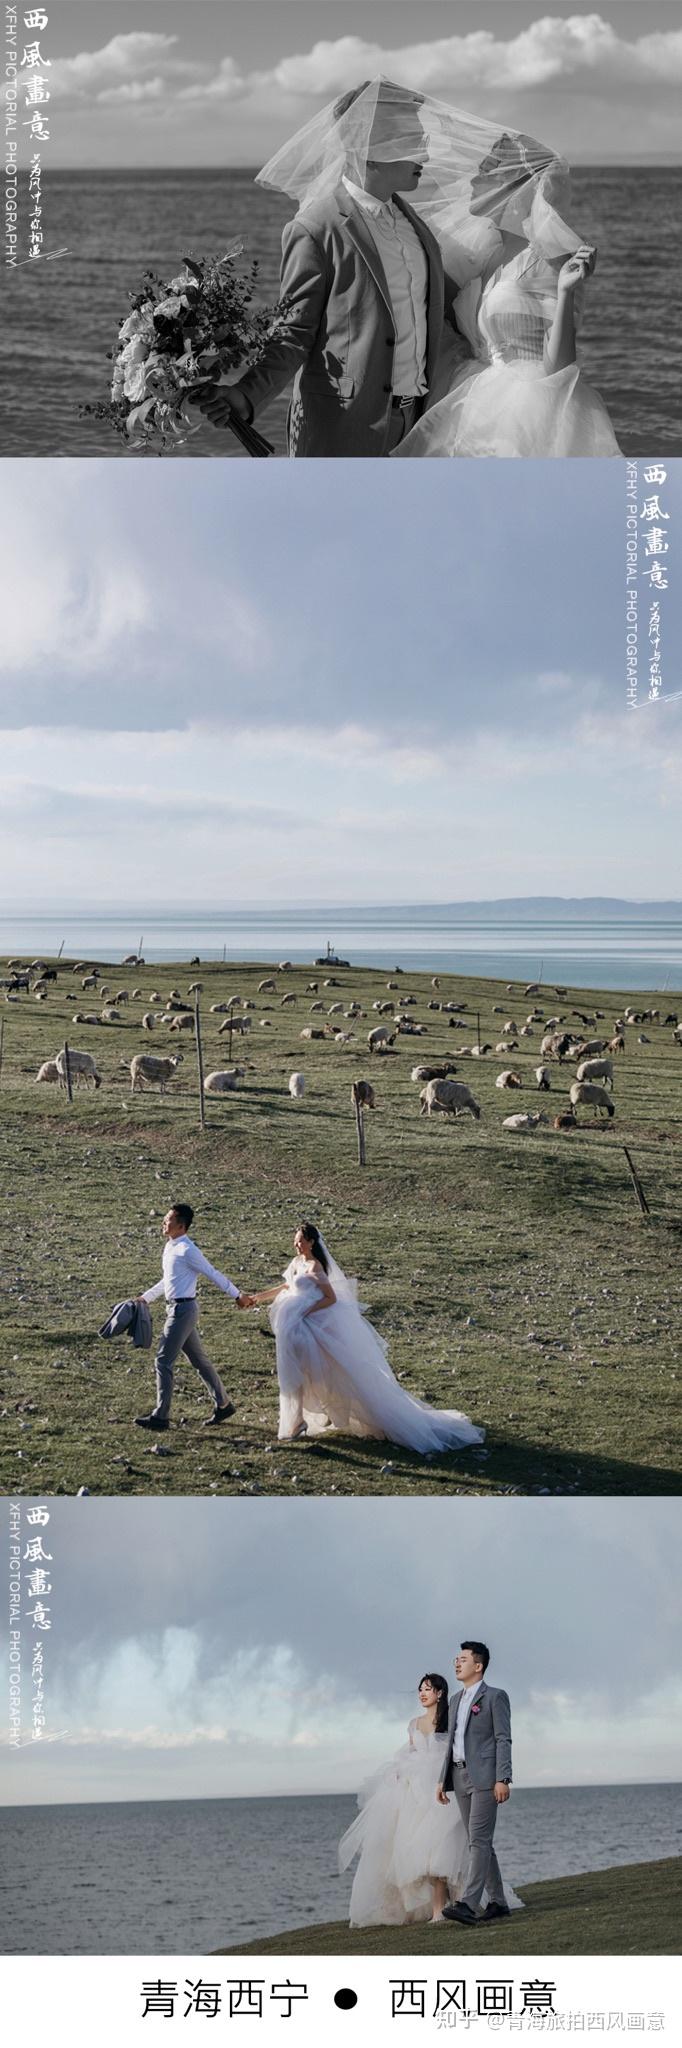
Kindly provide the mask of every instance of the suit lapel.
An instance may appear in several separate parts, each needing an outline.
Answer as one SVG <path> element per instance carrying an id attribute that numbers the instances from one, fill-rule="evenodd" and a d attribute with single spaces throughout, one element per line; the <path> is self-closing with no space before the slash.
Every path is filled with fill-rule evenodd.
<path id="1" fill-rule="evenodd" d="M 340 214 L 344 219 L 351 237 L 367 265 L 378 289 L 385 302 L 389 314 L 393 321 L 393 312 L 385 274 L 371 231 L 364 217 L 360 206 L 355 204 L 350 196 L 342 189 L 337 195 L 337 201 Z"/>

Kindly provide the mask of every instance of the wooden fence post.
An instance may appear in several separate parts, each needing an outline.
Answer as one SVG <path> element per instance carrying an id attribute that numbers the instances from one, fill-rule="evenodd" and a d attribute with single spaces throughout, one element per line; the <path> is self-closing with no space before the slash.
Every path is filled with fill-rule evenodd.
<path id="1" fill-rule="evenodd" d="M 363 1109 L 360 1099 L 358 1084 L 354 1081 L 352 1090 L 355 1110 L 358 1146 L 358 1162 L 361 1167 L 365 1167 L 366 1161 L 365 1132 Z"/>
<path id="2" fill-rule="evenodd" d="M 4 1018 L 0 1020 L 0 1078 L 1 1080 L 2 1071 L 4 1042 L 4 1029 L 5 1021 Z"/>
<path id="3" fill-rule="evenodd" d="M 66 1040 L 64 1046 L 65 1074 L 66 1087 L 68 1100 L 70 1104 L 73 1102 L 73 1094 L 70 1064 L 70 1055 L 68 1043 Z"/>
<path id="4" fill-rule="evenodd" d="M 202 1047 L 199 998 L 198 993 L 195 998 L 195 1035 L 200 1101 L 200 1127 L 204 1129 L 206 1120 L 205 1113 L 203 1060 Z"/>
<path id="5" fill-rule="evenodd" d="M 649 1206 L 643 1189 L 642 1184 L 627 1147 L 623 1146 L 626 1161 L 641 1213 L 647 1217 L 650 1213 Z"/>

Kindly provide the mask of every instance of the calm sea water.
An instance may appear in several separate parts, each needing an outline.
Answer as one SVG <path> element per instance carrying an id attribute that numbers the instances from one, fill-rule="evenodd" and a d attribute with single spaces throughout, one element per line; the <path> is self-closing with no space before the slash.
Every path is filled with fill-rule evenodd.
<path id="1" fill-rule="evenodd" d="M 243 237 L 246 255 L 260 260 L 260 293 L 269 304 L 276 298 L 282 225 L 293 209 L 290 200 L 254 187 L 251 170 L 126 170 L 52 172 L 45 177 L 43 206 L 47 249 L 68 248 L 62 259 L 7 271 L 7 304 L 0 334 L 0 370 L 7 393 L 3 445 L 4 455 L 121 455 L 120 441 L 99 423 L 78 418 L 78 404 L 108 395 L 108 354 L 127 309 L 127 292 L 138 287 L 146 266 L 170 277 L 183 253 L 221 253 L 237 235 Z M 682 453 L 682 408 L 679 389 L 679 336 L 670 282 L 682 265 L 681 169 L 674 167 L 581 167 L 574 173 L 574 216 L 582 234 L 599 245 L 599 267 L 588 301 L 580 354 L 586 372 L 604 397 L 624 453 L 669 456 Z M 242 455 L 237 442 L 205 424 L 186 447 L 191 456 Z M 281 398 L 258 420 L 280 455 L 285 453 L 286 398 Z"/>
<path id="2" fill-rule="evenodd" d="M 119 962 L 142 942 L 146 961 L 221 960 L 254 960 L 268 964 L 284 959 L 307 964 L 325 953 L 328 938 L 336 951 L 357 966 L 459 974 L 570 985 L 573 989 L 612 988 L 625 992 L 645 988 L 674 991 L 682 989 L 682 916 L 544 919 L 539 916 L 511 919 L 482 908 L 481 918 L 461 917 L 446 908 L 331 911 L 269 911 L 168 913 L 112 912 L 49 917 L 0 915 L 0 956 L 31 958 L 57 955 L 63 942 L 64 957 Z"/>
<path id="3" fill-rule="evenodd" d="M 342 1796 L 28 1807 L 3 1810 L 2 1951 L 9 1953 L 90 1954 L 203 1954 L 303 1925 L 346 1918 L 352 1873 L 337 1876 L 336 1844 L 356 1812 L 354 1798 Z M 500 1860 L 506 1877 L 514 1885 L 628 1863 L 675 1856 L 682 1846 L 682 1784 L 517 1791 L 498 1828 Z"/>

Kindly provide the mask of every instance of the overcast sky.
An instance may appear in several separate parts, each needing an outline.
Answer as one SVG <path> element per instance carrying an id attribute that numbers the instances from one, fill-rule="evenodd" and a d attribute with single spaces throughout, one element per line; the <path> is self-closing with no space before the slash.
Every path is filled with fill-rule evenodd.
<path id="1" fill-rule="evenodd" d="M 349 1791 L 401 1742 L 425 1668 L 449 1674 L 461 1637 L 481 1637 L 492 1647 L 489 1681 L 509 1689 L 514 1717 L 517 1784 L 668 1781 L 681 1777 L 679 1736 L 682 1689 L 679 1571 L 679 1503 L 649 1500 L 316 1502 L 54 1500 L 42 1544 L 51 1555 L 53 1631 L 44 1636 L 48 1725 L 64 1739 L 4 1754 L 2 1802 Z M 24 1621 L 24 1669 L 33 1637 Z"/>
<path id="2" fill-rule="evenodd" d="M 5 909 L 134 902 L 175 907 L 448 901 L 533 894 L 669 897 L 679 893 L 682 699 L 626 707 L 624 595 L 625 526 L 624 465 L 618 462 L 335 464 L 201 462 L 136 459 L 8 463 L 2 576 L 7 590 L 0 660 L 0 887 Z M 662 601 L 665 687 L 674 691 L 679 674 L 680 606 L 674 547 L 681 517 L 682 465 L 670 464 L 662 501 L 671 514 L 671 581 Z"/>
<path id="3" fill-rule="evenodd" d="M 381 71 L 471 111 L 535 133 L 575 160 L 635 162 L 670 152 L 679 160 L 679 90 L 682 73 L 682 27 L 677 0 L 648 0 L 645 7 L 618 0 L 593 7 L 585 0 L 555 0 L 546 7 L 517 0 L 421 0 L 418 8 L 401 0 L 201 0 L 66 0 L 53 0 L 41 47 L 51 66 L 49 165 L 257 164 L 336 93 Z"/>

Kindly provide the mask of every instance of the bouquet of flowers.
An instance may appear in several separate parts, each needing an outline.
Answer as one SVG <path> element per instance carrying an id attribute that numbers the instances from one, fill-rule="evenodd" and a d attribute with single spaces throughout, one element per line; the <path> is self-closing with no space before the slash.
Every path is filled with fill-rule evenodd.
<path id="1" fill-rule="evenodd" d="M 132 309 L 120 327 L 117 342 L 111 354 L 113 372 L 110 402 L 83 405 L 80 412 L 107 421 L 131 448 L 161 453 L 169 447 L 173 453 L 202 425 L 191 420 L 185 405 L 232 368 L 257 361 L 267 341 L 284 326 L 288 309 L 285 299 L 272 308 L 252 308 L 258 265 L 254 261 L 245 274 L 235 267 L 243 246 L 236 242 L 222 257 L 205 259 L 183 256 L 183 271 L 166 282 L 151 271 L 144 272 L 141 290 L 129 294 Z M 266 456 L 273 452 L 272 445 L 233 413 L 230 426 L 251 455 Z"/>

